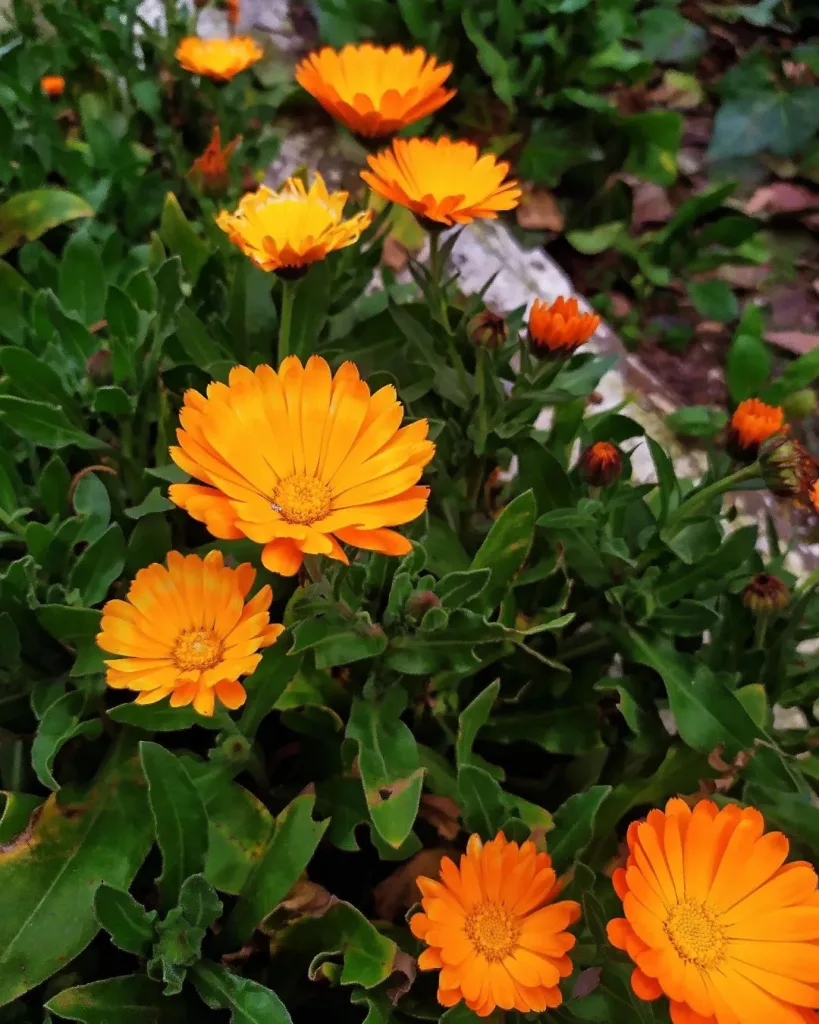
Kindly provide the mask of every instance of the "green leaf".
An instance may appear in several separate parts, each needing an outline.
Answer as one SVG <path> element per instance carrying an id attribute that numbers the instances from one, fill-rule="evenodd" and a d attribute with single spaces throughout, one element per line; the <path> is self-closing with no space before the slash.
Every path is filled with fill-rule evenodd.
<path id="1" fill-rule="evenodd" d="M 174 194 L 169 192 L 166 196 L 161 218 L 159 236 L 171 252 L 179 256 L 186 273 L 192 283 L 195 283 L 203 266 L 210 254 L 211 250 L 208 244 L 198 236 L 194 228 L 185 216 Z"/>
<path id="2" fill-rule="evenodd" d="M 772 90 L 759 92 L 726 101 L 719 108 L 715 117 L 707 157 L 713 161 L 746 157 L 767 150 L 779 156 L 790 156 L 806 148 L 819 130 L 819 89 L 812 87 L 801 87 L 788 92 Z"/>
<path id="3" fill-rule="evenodd" d="M 482 768 L 472 764 L 461 765 L 458 772 L 458 785 L 459 801 L 463 808 L 462 814 L 465 825 L 469 831 L 479 833 L 483 839 L 493 838 L 508 815 L 508 809 L 504 793 L 497 780 Z"/>
<path id="4" fill-rule="evenodd" d="M 515 107 L 515 90 L 511 67 L 506 59 L 481 31 L 477 20 L 469 8 L 464 8 L 462 15 L 462 23 L 467 36 L 475 48 L 478 63 L 491 80 L 493 89 L 498 98 L 512 111 Z"/>
<path id="5" fill-rule="evenodd" d="M 504 508 L 474 558 L 471 567 L 472 571 L 488 567 L 491 571 L 491 578 L 486 588 L 475 602 L 476 609 L 489 612 L 498 606 L 514 584 L 514 579 L 527 559 L 532 544 L 537 511 L 534 492 L 529 490 L 517 497 Z"/>
<path id="6" fill-rule="evenodd" d="M 666 416 L 666 423 L 671 430 L 684 437 L 714 437 L 727 424 L 728 416 L 724 409 L 713 407 L 693 405 L 682 408 Z"/>
<path id="7" fill-rule="evenodd" d="M 399 847 L 410 833 L 417 813 L 423 781 L 416 741 L 411 731 L 400 717 L 407 704 L 406 691 L 397 683 L 383 694 L 378 694 L 371 688 L 365 688 L 364 696 L 354 699 L 345 736 L 357 744 L 360 774 L 373 825 L 382 837 L 393 847 Z"/>
<path id="8" fill-rule="evenodd" d="M 62 1018 L 87 1024 L 156 1024 L 184 1024 L 189 1019 L 184 1000 L 163 996 L 160 985 L 141 975 L 122 976 L 64 989 L 55 996 L 45 1005 L 46 1009 Z"/>
<path id="9" fill-rule="evenodd" d="M 39 724 L 31 752 L 32 765 L 38 778 L 43 785 L 53 790 L 59 789 L 59 785 L 52 775 L 53 762 L 61 747 L 72 738 L 79 736 L 97 737 L 101 730 L 101 724 L 98 719 L 81 721 L 85 703 L 84 695 L 77 691 L 72 691 L 65 694 L 49 706 Z"/>
<path id="10" fill-rule="evenodd" d="M 211 338 L 201 320 L 192 313 L 188 307 L 183 305 L 178 311 L 177 315 L 176 326 L 177 335 L 186 353 L 194 365 L 204 368 L 226 357 L 226 353 Z"/>
<path id="11" fill-rule="evenodd" d="M 726 380 L 732 402 L 738 404 L 745 399 L 758 395 L 768 380 L 771 367 L 771 355 L 763 339 L 764 326 L 761 313 L 757 306 L 749 305 L 744 312 L 739 327 L 730 347 L 726 361 Z"/>
<path id="12" fill-rule="evenodd" d="M 625 221 L 613 221 L 590 229 L 569 231 L 566 236 L 568 242 L 578 251 L 587 255 L 597 255 L 609 249 L 617 247 L 617 243 L 628 236 Z"/>
<path id="13" fill-rule="evenodd" d="M 87 234 L 79 231 L 71 237 L 63 252 L 59 270 L 58 296 L 61 305 L 66 312 L 77 315 L 82 323 L 88 328 L 102 319 L 105 311 L 106 285 L 105 269 L 98 248 Z"/>
<path id="14" fill-rule="evenodd" d="M 658 110 L 628 116 L 623 122 L 632 140 L 624 167 L 625 171 L 659 185 L 672 185 L 677 176 L 677 156 L 682 137 L 683 119 L 681 113 Z"/>
<path id="15" fill-rule="evenodd" d="M 156 838 L 162 855 L 163 871 L 158 883 L 161 905 L 168 909 L 177 903 L 184 880 L 191 875 L 203 872 L 205 866 L 208 846 L 208 823 L 206 810 L 198 792 L 181 762 L 172 753 L 156 743 L 142 741 L 139 746 L 142 765 L 148 787 L 149 802 L 154 821 Z"/>
<path id="16" fill-rule="evenodd" d="M 456 762 L 459 768 L 464 765 L 476 763 L 472 751 L 475 740 L 480 729 L 488 721 L 492 708 L 500 689 L 500 680 L 495 680 L 477 695 L 465 709 L 460 714 L 457 740 L 456 745 Z"/>
<path id="17" fill-rule="evenodd" d="M 154 935 L 154 922 L 157 915 L 156 911 L 149 912 L 126 890 L 103 883 L 97 889 L 94 899 L 94 911 L 98 923 L 110 936 L 113 943 L 120 949 L 135 955 L 144 956 L 149 952 Z"/>
<path id="18" fill-rule="evenodd" d="M 134 411 L 134 401 L 123 388 L 117 385 L 105 385 L 98 388 L 94 395 L 93 407 L 95 412 L 110 415 L 119 418 L 128 418 L 132 416 Z"/>
<path id="19" fill-rule="evenodd" d="M 600 807 L 611 792 L 611 786 L 593 786 L 586 791 L 575 794 L 563 803 L 554 814 L 554 828 L 549 837 L 548 848 L 556 872 L 560 875 L 579 859 L 593 837 L 596 817 Z"/>
<path id="20" fill-rule="evenodd" d="M 43 628 L 58 640 L 68 643 L 75 643 L 82 640 L 92 639 L 100 631 L 101 612 L 97 610 L 59 605 L 44 605 L 37 609 L 37 617 Z"/>
<path id="21" fill-rule="evenodd" d="M 27 829 L 0 850 L 0 889 L 4 894 L 0 926 L 0 1006 L 11 1002 L 64 967 L 88 945 L 98 930 L 93 911 L 94 893 L 102 881 L 121 887 L 129 886 L 150 848 L 151 832 L 144 782 L 132 747 L 120 741 L 96 779 L 84 789 L 64 789 L 49 797 Z"/>
<path id="22" fill-rule="evenodd" d="M 812 350 L 800 356 L 788 364 L 782 373 L 766 388 L 760 392 L 760 397 L 766 402 L 773 404 L 781 404 L 784 400 L 795 392 L 812 385 L 819 375 L 819 347 Z"/>
<path id="23" fill-rule="evenodd" d="M 273 991 L 254 981 L 234 974 L 225 966 L 207 961 L 203 961 L 193 967 L 192 975 L 194 984 L 199 994 L 208 1007 L 215 1010 L 222 1009 L 231 1011 L 230 1024 L 292 1024 L 291 1018 L 285 1006 Z"/>
<path id="24" fill-rule="evenodd" d="M 151 514 L 139 519 L 129 538 L 126 555 L 125 570 L 129 577 L 133 577 L 137 571 L 153 563 L 163 562 L 172 546 L 172 541 L 170 525 L 165 517 L 159 514 Z"/>
<path id="25" fill-rule="evenodd" d="M 250 876 L 227 922 L 227 932 L 232 942 L 245 943 L 263 921 L 286 896 L 308 864 L 329 823 L 329 819 L 321 822 L 314 821 L 311 814 L 316 800 L 313 795 L 304 794 L 293 800 L 277 818 L 274 832 L 257 867 Z"/>
<path id="26" fill-rule="evenodd" d="M 109 445 L 73 426 L 66 414 L 60 406 L 42 402 L 29 400 L 10 395 L 0 395 L 0 416 L 11 429 L 34 444 L 54 448 L 61 448 L 72 444 L 85 449 L 107 449 Z"/>
<path id="27" fill-rule="evenodd" d="M 292 628 L 294 642 L 289 654 L 295 655 L 309 649 L 314 651 L 316 666 L 319 670 L 379 656 L 386 648 L 388 639 L 379 625 L 368 626 L 363 619 L 359 619 L 360 630 L 351 627 L 350 622 L 329 622 L 323 617 L 318 616 L 300 621 Z"/>
<path id="28" fill-rule="evenodd" d="M 126 548 L 124 537 L 121 527 L 115 523 L 108 528 L 103 535 L 87 547 L 76 561 L 69 577 L 69 587 L 79 589 L 84 605 L 95 605 L 104 599 L 110 586 L 121 574 L 125 564 Z"/>
<path id="29" fill-rule="evenodd" d="M 0 255 L 26 241 L 33 241 L 55 226 L 79 218 L 93 216 L 93 209 L 84 199 L 70 192 L 55 188 L 44 188 L 17 194 L 6 201 L 0 208 Z"/>
<path id="30" fill-rule="evenodd" d="M 737 299 L 729 285 L 723 281 L 712 279 L 701 281 L 696 281 L 688 283 L 688 291 L 689 297 L 697 311 L 704 319 L 729 323 L 737 319 L 739 311 Z"/>
<path id="31" fill-rule="evenodd" d="M 161 494 L 159 487 L 155 487 L 139 505 L 126 509 L 125 513 L 129 518 L 137 520 L 145 516 L 168 511 L 175 507 L 170 501 Z"/>
<path id="32" fill-rule="evenodd" d="M 451 572 L 442 577 L 435 585 L 434 591 L 441 600 L 443 607 L 448 609 L 461 607 L 481 595 L 488 584 L 491 576 L 491 569 L 487 567 L 481 569 L 458 572 Z"/>
<path id="33" fill-rule="evenodd" d="M 202 716 L 191 707 L 174 708 L 167 704 L 137 705 L 131 701 L 114 707 L 107 712 L 108 717 L 115 722 L 153 732 L 179 731 L 189 728 L 194 724 L 210 730 L 217 730 L 222 727 L 217 718 Z"/>
<path id="34" fill-rule="evenodd" d="M 76 408 L 74 400 L 68 393 L 59 375 L 49 364 L 26 349 L 16 346 L 8 346 L 0 350 L 0 366 L 23 397 L 63 406 L 69 409 Z"/>

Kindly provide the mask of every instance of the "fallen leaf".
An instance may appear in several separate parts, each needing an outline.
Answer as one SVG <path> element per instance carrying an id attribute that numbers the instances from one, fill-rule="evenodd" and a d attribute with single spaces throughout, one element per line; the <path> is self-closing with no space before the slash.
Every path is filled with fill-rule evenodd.
<path id="1" fill-rule="evenodd" d="M 419 814 L 433 826 L 441 837 L 448 840 L 453 840 L 460 831 L 460 820 L 461 809 L 457 802 L 448 797 L 438 796 L 430 794 L 423 794 L 420 801 Z"/>
<path id="2" fill-rule="evenodd" d="M 639 231 L 646 225 L 666 223 L 674 215 L 674 209 L 669 200 L 666 191 L 661 186 L 648 182 L 640 181 L 633 187 L 633 203 L 631 224 L 632 230 Z"/>
<path id="3" fill-rule="evenodd" d="M 649 93 L 649 97 L 654 103 L 664 105 L 673 109 L 686 110 L 696 108 L 703 101 L 704 91 L 698 79 L 693 75 L 669 69 L 665 73 L 661 84 Z"/>
<path id="4" fill-rule="evenodd" d="M 564 218 L 555 198 L 547 189 L 536 189 L 529 185 L 525 185 L 519 206 L 516 211 L 517 222 L 523 229 L 542 230 L 549 230 L 557 232 L 562 232 L 564 225 Z"/>
<path id="5" fill-rule="evenodd" d="M 613 292 L 609 295 L 611 303 L 611 315 L 618 319 L 626 317 L 632 311 L 632 305 L 629 299 L 623 294 L 619 292 Z"/>
<path id="6" fill-rule="evenodd" d="M 387 989 L 386 993 L 394 1006 L 401 997 L 409 991 L 415 979 L 417 971 L 417 960 L 399 949 L 394 956 L 392 968 L 396 983 Z"/>
<path id="7" fill-rule="evenodd" d="M 796 331 L 768 331 L 765 336 L 767 341 L 797 354 L 803 354 L 819 346 L 819 334 Z"/>
<path id="8" fill-rule="evenodd" d="M 715 276 L 736 288 L 743 290 L 755 290 L 763 284 L 769 275 L 771 269 L 769 265 L 753 266 L 740 266 L 724 265 L 716 269 Z"/>
<path id="9" fill-rule="evenodd" d="M 443 848 L 435 848 L 421 851 L 401 866 L 375 887 L 373 891 L 376 914 L 380 919 L 392 921 L 400 910 L 407 910 L 420 899 L 421 895 L 416 883 L 417 876 L 437 877 L 442 858 L 450 854 L 450 850 Z"/>
<path id="10" fill-rule="evenodd" d="M 397 273 L 403 270 L 407 266 L 409 255 L 404 245 L 396 239 L 390 235 L 384 241 L 382 252 L 382 262 Z"/>
<path id="11" fill-rule="evenodd" d="M 791 213 L 798 212 L 819 207 L 819 193 L 801 185 L 783 181 L 770 184 L 757 189 L 745 205 L 744 212 L 749 215 L 785 213 Z"/>

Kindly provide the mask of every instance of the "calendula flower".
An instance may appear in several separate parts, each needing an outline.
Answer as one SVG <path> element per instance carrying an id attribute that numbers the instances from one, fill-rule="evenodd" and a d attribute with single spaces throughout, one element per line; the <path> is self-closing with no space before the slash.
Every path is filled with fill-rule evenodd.
<path id="1" fill-rule="evenodd" d="M 565 298 L 560 296 L 550 305 L 540 300 L 535 300 L 530 310 L 528 324 L 530 350 L 537 358 L 562 357 L 570 355 L 580 346 L 589 340 L 600 324 L 600 316 L 592 313 L 580 312 L 577 300 L 573 298 Z"/>
<path id="2" fill-rule="evenodd" d="M 178 46 L 175 54 L 176 58 L 185 70 L 221 81 L 228 81 L 261 59 L 264 54 L 262 47 L 250 36 L 234 36 L 226 39 L 216 38 L 205 39 L 197 36 L 190 36 L 182 39 Z"/>
<path id="3" fill-rule="evenodd" d="M 265 186 L 243 196 L 235 213 L 221 212 L 216 223 L 238 247 L 263 270 L 280 272 L 285 276 L 291 276 L 318 260 L 324 259 L 328 253 L 355 243 L 372 221 L 373 210 L 362 211 L 345 220 L 343 212 L 348 192 L 329 193 L 321 175 L 316 173 L 308 191 L 300 178 L 289 178 L 278 193 Z"/>
<path id="4" fill-rule="evenodd" d="M 362 171 L 361 176 L 374 191 L 386 199 L 406 207 L 422 218 L 442 225 L 467 224 L 478 218 L 496 218 L 498 212 L 516 207 L 522 191 L 515 180 L 505 180 L 509 167 L 509 163 L 497 161 L 493 154 L 480 155 L 476 146 L 464 141 L 453 141 L 446 137 L 435 140 L 416 138 L 394 140 L 390 148 L 368 157 L 369 170 Z"/>
<path id="5" fill-rule="evenodd" d="M 467 332 L 473 344 L 481 348 L 494 349 L 500 348 L 506 343 L 508 336 L 508 329 L 505 319 L 486 307 L 481 312 L 475 315 L 467 324 Z"/>
<path id="6" fill-rule="evenodd" d="M 626 868 L 615 871 L 613 882 L 626 916 L 608 923 L 609 940 L 636 963 L 631 982 L 634 993 L 645 1001 L 668 997 L 673 1024 L 802 1024 L 819 1021 L 813 1010 L 819 1007 L 819 896 L 816 871 L 806 862 L 785 863 L 790 848 L 787 838 L 779 832 L 764 833 L 764 819 L 757 810 L 729 805 L 721 810 L 711 801 L 700 801 L 692 811 L 682 799 L 671 799 L 664 811 L 652 810 L 645 822 L 634 822 L 627 831 L 628 859 Z"/>
<path id="7" fill-rule="evenodd" d="M 565 930 L 580 918 L 580 905 L 571 901 L 553 902 L 559 890 L 549 855 L 538 852 L 531 840 L 519 845 L 500 834 L 484 845 L 476 834 L 471 837 L 458 868 L 448 856 L 441 860 L 440 881 L 420 876 L 417 881 L 421 893 L 423 911 L 410 919 L 411 931 L 428 946 L 417 962 L 422 970 L 439 969 L 438 1000 L 444 1006 L 452 1006 L 462 1000 L 479 1016 L 486 1017 L 497 1007 L 537 1013 L 561 1004 L 560 979 L 570 975 L 573 966 L 567 952 L 575 945 L 575 937 Z"/>
<path id="8" fill-rule="evenodd" d="M 771 406 L 756 398 L 751 398 L 743 401 L 738 405 L 731 418 L 728 429 L 726 446 L 732 456 L 738 460 L 750 463 L 755 461 L 762 443 L 785 429 L 785 412 L 780 406 Z"/>
<path id="9" fill-rule="evenodd" d="M 333 377 L 325 359 L 313 355 L 304 367 L 296 356 L 284 358 L 278 372 L 265 365 L 256 368 L 236 367 L 230 372 L 229 385 L 211 383 L 206 397 L 192 390 L 186 392 L 177 435 L 179 446 L 171 449 L 173 461 L 203 484 L 173 484 L 169 498 L 206 526 L 214 536 L 227 539 L 245 537 L 263 545 L 262 562 L 269 570 L 284 575 L 296 574 L 305 554 L 320 554 L 347 563 L 342 543 L 391 555 L 404 555 L 411 550 L 411 542 L 390 528 L 416 519 L 426 508 L 429 488 L 417 485 L 424 468 L 434 455 L 434 444 L 427 439 L 428 425 L 425 419 L 400 428 L 404 412 L 391 385 L 372 394 L 353 363 L 345 362 Z"/>
<path id="10" fill-rule="evenodd" d="M 104 650 L 120 657 L 106 661 L 108 686 L 138 691 L 135 703 L 150 704 L 169 696 L 173 708 L 192 704 L 199 713 L 212 716 L 216 700 L 233 710 L 243 704 L 247 695 L 238 678 L 252 674 L 261 660 L 259 649 L 273 643 L 285 628 L 279 624 L 270 624 L 268 610 L 273 596 L 269 586 L 264 586 L 248 603 L 244 602 L 257 574 L 248 562 L 233 568 L 226 567 L 220 551 L 209 552 L 204 559 L 171 551 L 166 566 L 154 563 L 136 574 L 125 600 L 111 600 L 104 606 L 97 644 Z"/>
<path id="11" fill-rule="evenodd" d="M 622 456 L 618 447 L 610 442 L 601 441 L 593 444 L 586 448 L 581 455 L 578 465 L 578 469 L 581 476 L 590 486 L 601 487 L 608 486 L 616 481 L 622 473 Z"/>
<path id="12" fill-rule="evenodd" d="M 225 191 L 229 183 L 229 164 L 233 153 L 241 141 L 241 135 L 235 138 L 223 148 L 221 142 L 221 134 L 218 124 L 213 130 L 210 142 L 201 155 L 195 159 L 188 176 L 199 184 L 202 189 L 211 194 L 217 194 Z"/>
<path id="13" fill-rule="evenodd" d="M 328 112 L 358 135 L 372 137 L 391 134 L 437 110 L 455 95 L 455 90 L 442 89 L 442 84 L 452 71 L 452 64 L 439 64 L 420 47 L 408 52 L 396 44 L 386 49 L 367 42 L 357 46 L 347 45 L 339 51 L 326 47 L 307 56 L 296 68 L 295 78 Z"/>
<path id="14" fill-rule="evenodd" d="M 763 572 L 753 576 L 742 592 L 742 601 L 747 608 L 756 614 L 769 614 L 783 609 L 790 601 L 790 592 L 788 586 L 776 576 Z"/>
<path id="15" fill-rule="evenodd" d="M 59 97 L 64 91 L 66 83 L 64 77 L 59 75 L 44 75 L 40 81 L 40 87 L 43 94 L 49 97 Z"/>

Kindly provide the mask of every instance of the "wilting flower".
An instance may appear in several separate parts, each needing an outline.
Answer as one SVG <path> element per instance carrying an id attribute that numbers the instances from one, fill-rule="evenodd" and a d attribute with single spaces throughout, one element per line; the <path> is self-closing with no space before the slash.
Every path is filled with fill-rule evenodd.
<path id="1" fill-rule="evenodd" d="M 806 862 L 784 863 L 790 850 L 787 838 L 777 831 L 764 835 L 764 819 L 756 809 L 728 805 L 721 810 L 711 801 L 700 801 L 692 811 L 682 799 L 671 799 L 664 812 L 653 810 L 645 822 L 633 822 L 627 833 L 628 866 L 617 870 L 612 878 L 626 916 L 608 923 L 609 940 L 636 963 L 631 982 L 634 993 L 644 1001 L 668 996 L 673 1024 L 800 1024 L 818 1019 L 812 1010 L 819 1007 L 819 896 L 816 871 Z"/>
<path id="2" fill-rule="evenodd" d="M 217 224 L 235 244 L 263 270 L 281 272 L 283 276 L 296 276 L 296 272 L 314 262 L 325 258 L 329 252 L 354 244 L 372 221 L 373 210 L 362 211 L 345 220 L 342 215 L 348 192 L 329 193 L 321 175 L 316 173 L 308 191 L 300 178 L 289 178 L 278 193 L 265 186 L 243 196 L 235 213 L 222 210 L 217 219 Z"/>
<path id="3" fill-rule="evenodd" d="M 477 218 L 496 218 L 498 211 L 516 208 L 522 191 L 515 180 L 504 180 L 509 169 L 508 162 L 498 162 L 492 154 L 480 155 L 476 146 L 464 141 L 453 141 L 446 137 L 435 140 L 416 138 L 394 140 L 390 148 L 367 158 L 371 170 L 361 171 L 361 176 L 374 191 L 386 199 L 408 208 L 420 217 L 443 225 L 466 224 Z"/>
<path id="4" fill-rule="evenodd" d="M 756 460 L 761 443 L 778 433 L 782 432 L 785 425 L 784 411 L 781 407 L 768 405 L 755 397 L 743 401 L 738 405 L 731 418 L 728 429 L 726 447 L 731 455 L 737 460 L 751 463 Z"/>
<path id="5" fill-rule="evenodd" d="M 580 311 L 577 300 L 573 298 L 565 298 L 560 296 L 550 306 L 538 299 L 534 301 L 529 313 L 528 328 L 530 350 L 537 358 L 563 357 L 571 354 L 594 334 L 600 323 L 600 315 Z"/>
<path id="6" fill-rule="evenodd" d="M 44 75 L 40 81 L 40 87 L 43 94 L 49 97 L 59 97 L 64 91 L 66 83 L 64 77 L 59 75 Z"/>
<path id="7" fill-rule="evenodd" d="M 622 472 L 622 456 L 618 447 L 610 442 L 602 441 L 593 444 L 585 449 L 579 458 L 578 469 L 583 480 L 590 485 L 596 487 L 605 487 L 615 482 L 620 476 Z"/>
<path id="8" fill-rule="evenodd" d="M 233 568 L 226 567 L 220 551 L 210 551 L 204 559 L 171 551 L 166 566 L 154 563 L 136 574 L 125 600 L 111 600 L 104 606 L 97 644 L 104 650 L 121 657 L 106 661 L 108 686 L 138 691 L 135 703 L 150 704 L 169 696 L 173 708 L 192 704 L 199 713 L 212 716 L 216 700 L 233 710 L 243 704 L 247 695 L 239 677 L 252 674 L 261 660 L 260 648 L 272 644 L 285 628 L 279 624 L 270 624 L 268 610 L 273 596 L 269 586 L 264 586 L 248 603 L 244 602 L 257 574 L 248 562 Z"/>
<path id="9" fill-rule="evenodd" d="M 233 153 L 241 141 L 241 135 L 235 138 L 223 148 L 221 142 L 221 134 L 218 124 L 213 130 L 210 142 L 202 154 L 196 158 L 189 172 L 189 177 L 195 181 L 206 191 L 213 194 L 224 192 L 229 183 L 229 164 Z"/>
<path id="10" fill-rule="evenodd" d="M 440 64 L 419 47 L 409 53 L 396 44 L 386 49 L 367 42 L 357 46 L 347 45 L 339 51 L 326 47 L 307 56 L 296 68 L 295 78 L 328 112 L 358 135 L 372 137 L 391 134 L 437 110 L 455 95 L 455 90 L 446 90 L 441 86 L 452 70 L 452 64 Z"/>
<path id="11" fill-rule="evenodd" d="M 458 868 L 448 856 L 441 860 L 439 881 L 419 876 L 416 881 L 423 895 L 422 910 L 410 919 L 411 931 L 428 946 L 417 960 L 421 970 L 439 969 L 438 1002 L 451 1007 L 461 1000 L 479 1016 L 486 1017 L 497 1007 L 539 1012 L 561 1005 L 560 981 L 573 971 L 568 953 L 577 940 L 566 929 L 580 918 L 580 906 L 574 901 L 553 902 L 560 891 L 549 855 L 537 852 L 534 842 L 508 842 L 502 832 L 484 845 L 476 834 L 471 837 Z"/>
<path id="12" fill-rule="evenodd" d="M 747 608 L 756 614 L 763 614 L 776 612 L 786 607 L 790 599 L 790 592 L 788 586 L 776 576 L 763 572 L 753 576 L 742 592 L 742 601 Z"/>
<path id="13" fill-rule="evenodd" d="M 400 428 L 404 412 L 391 385 L 372 394 L 353 363 L 345 362 L 333 377 L 325 359 L 312 355 L 304 368 L 297 356 L 284 359 L 278 373 L 269 366 L 233 368 L 228 385 L 211 383 L 206 398 L 194 390 L 186 392 L 177 435 L 180 447 L 170 448 L 173 461 L 203 484 L 174 484 L 169 498 L 206 526 L 214 536 L 227 539 L 246 537 L 263 545 L 262 562 L 270 570 L 287 576 L 297 573 L 305 554 L 322 554 L 346 563 L 348 559 L 339 542 L 390 555 L 404 555 L 411 550 L 411 542 L 390 528 L 416 519 L 426 508 L 429 488 L 417 485 L 425 466 L 433 457 L 435 445 L 427 439 L 428 425 L 424 419 Z"/>
<path id="14" fill-rule="evenodd" d="M 194 35 L 182 39 L 177 48 L 175 55 L 182 67 L 187 71 L 223 81 L 229 80 L 261 59 L 264 54 L 262 47 L 250 36 L 235 36 L 225 39 L 216 38 L 206 39 Z"/>
<path id="15" fill-rule="evenodd" d="M 504 345 L 508 336 L 508 331 L 505 319 L 492 311 L 485 308 L 470 320 L 467 326 L 467 332 L 471 340 L 476 346 L 491 349 L 496 349 Z"/>
<path id="16" fill-rule="evenodd" d="M 775 434 L 765 440 L 758 446 L 757 453 L 760 465 L 760 471 L 767 488 L 777 497 L 790 498 L 798 505 L 810 508 L 813 503 L 813 489 L 819 478 L 819 468 L 816 461 L 803 445 L 783 432 Z"/>

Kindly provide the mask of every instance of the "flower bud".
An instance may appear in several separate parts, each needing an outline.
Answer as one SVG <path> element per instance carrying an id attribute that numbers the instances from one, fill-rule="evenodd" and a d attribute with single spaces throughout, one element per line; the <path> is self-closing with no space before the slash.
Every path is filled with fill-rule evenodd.
<path id="1" fill-rule="evenodd" d="M 755 614 L 768 614 L 776 612 L 786 607 L 790 599 L 790 591 L 787 585 L 777 577 L 767 573 L 759 573 L 752 578 L 742 592 L 742 599 L 744 606 Z"/>
<path id="2" fill-rule="evenodd" d="M 406 607 L 406 611 L 408 615 L 416 619 L 420 620 L 429 609 L 436 608 L 441 606 L 441 601 L 437 594 L 430 590 L 417 590 L 412 593 L 407 601 Z"/>
<path id="3" fill-rule="evenodd" d="M 468 321 L 467 329 L 470 339 L 476 346 L 491 349 L 497 349 L 504 345 L 508 337 L 507 326 L 504 319 L 487 308 Z"/>
<path id="4" fill-rule="evenodd" d="M 112 354 L 108 349 L 102 348 L 92 355 L 88 360 L 86 366 L 86 372 L 88 377 L 97 384 L 110 384 L 113 378 L 112 367 Z"/>
<path id="5" fill-rule="evenodd" d="M 812 415 L 817 410 L 817 399 L 815 391 L 811 388 L 806 388 L 795 392 L 787 398 L 783 400 L 783 409 L 789 420 L 800 420 Z"/>
<path id="6" fill-rule="evenodd" d="M 595 487 L 606 487 L 617 481 L 622 473 L 622 455 L 617 446 L 609 442 L 601 441 L 593 444 L 585 449 L 581 455 L 578 465 L 579 474 L 586 483 Z"/>
<path id="7" fill-rule="evenodd" d="M 801 443 L 785 435 L 779 434 L 769 438 L 760 445 L 758 454 L 763 480 L 770 491 L 778 497 L 795 499 L 798 503 L 807 505 L 811 503 L 811 493 L 819 477 L 819 470 L 814 459 Z"/>

